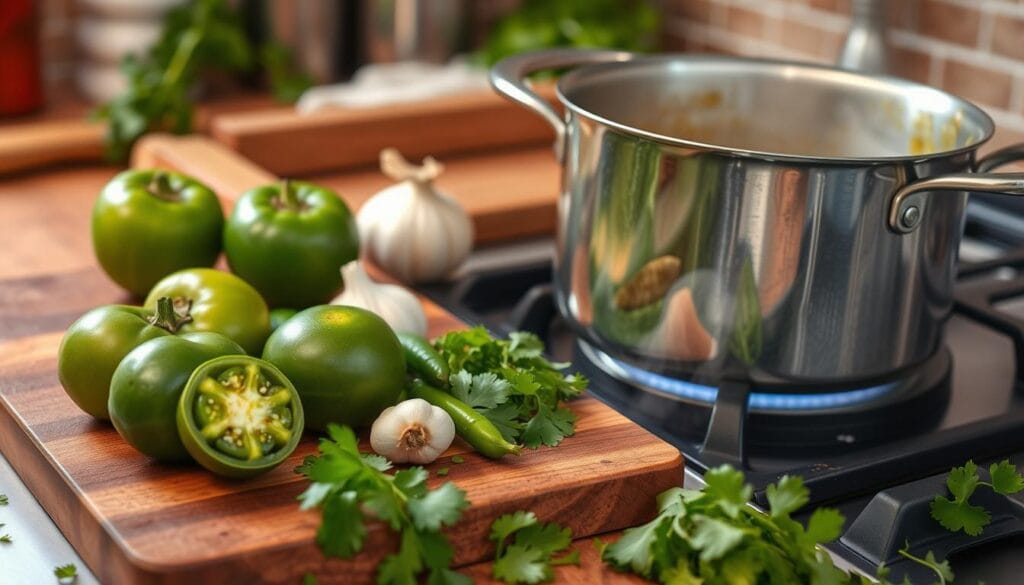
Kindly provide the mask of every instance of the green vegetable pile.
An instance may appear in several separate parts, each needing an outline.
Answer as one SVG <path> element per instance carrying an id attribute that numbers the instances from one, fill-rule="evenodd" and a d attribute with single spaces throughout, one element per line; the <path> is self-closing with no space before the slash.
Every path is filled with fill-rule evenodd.
<path id="1" fill-rule="evenodd" d="M 949 475 L 946 483 L 953 500 L 941 495 L 935 497 L 931 504 L 931 516 L 945 528 L 953 532 L 962 531 L 972 536 L 979 536 L 992 519 L 990 513 L 981 506 L 973 505 L 968 501 L 979 486 L 985 486 L 1002 495 L 1009 495 L 1021 492 L 1024 488 L 1024 478 L 1007 459 L 989 466 L 990 482 L 980 481 L 976 464 L 970 459 L 964 466 L 954 468 Z"/>
<path id="2" fill-rule="evenodd" d="M 218 71 L 237 74 L 251 72 L 258 63 L 266 71 L 275 95 L 284 101 L 294 101 L 311 83 L 311 79 L 291 69 L 291 57 L 284 47 L 273 42 L 255 48 L 246 37 L 240 14 L 224 0 L 194 0 L 186 5 L 172 9 L 165 17 L 165 26 L 158 41 L 144 58 L 127 57 L 120 66 L 128 81 L 128 90 L 94 112 L 96 117 L 108 121 L 107 140 L 108 157 L 116 161 L 126 160 L 133 143 L 146 132 L 158 130 L 186 134 L 192 127 L 193 95 L 198 79 L 203 72 Z"/>
<path id="3" fill-rule="evenodd" d="M 738 583 L 845 585 L 874 583 L 870 578 L 849 574 L 835 567 L 829 555 L 819 545 L 836 539 L 841 534 L 844 518 L 838 511 L 825 507 L 815 509 L 805 527 L 790 516 L 808 502 L 808 491 L 799 477 L 787 476 L 766 488 L 770 511 L 766 514 L 748 506 L 753 491 L 740 471 L 724 466 L 708 471 L 704 477 L 707 486 L 701 491 L 673 488 L 658 496 L 658 516 L 647 524 L 626 530 L 621 539 L 604 547 L 601 558 L 612 566 L 664 584 L 724 585 Z M 941 585 L 953 581 L 953 575 L 947 562 L 938 562 L 930 552 L 922 559 L 903 549 L 899 554 L 932 569 Z M 882 585 L 891 585 L 884 567 L 876 576 Z"/>
<path id="4" fill-rule="evenodd" d="M 300 497 L 303 509 L 322 508 L 323 520 L 317 534 L 317 541 L 326 555 L 349 558 L 362 550 L 367 533 L 365 512 L 383 522 L 392 530 L 400 534 L 399 550 L 385 559 L 377 568 L 377 584 L 416 584 L 421 574 L 428 574 L 428 582 L 432 584 L 465 585 L 472 582 L 467 577 L 449 569 L 453 555 L 452 547 L 440 529 L 454 525 L 469 504 L 463 491 L 449 481 L 431 491 L 424 485 L 429 473 L 421 467 L 411 467 L 389 474 L 392 464 L 382 456 L 359 452 L 355 433 L 348 427 L 329 425 L 327 437 L 319 445 L 320 456 L 309 456 L 297 471 L 313 482 Z"/>

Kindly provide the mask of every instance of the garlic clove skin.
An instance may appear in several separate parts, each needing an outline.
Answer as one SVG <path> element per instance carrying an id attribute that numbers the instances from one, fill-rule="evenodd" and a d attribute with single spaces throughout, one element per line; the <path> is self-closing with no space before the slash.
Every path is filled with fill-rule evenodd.
<path id="1" fill-rule="evenodd" d="M 376 282 L 371 279 L 357 259 L 342 266 L 341 273 L 345 288 L 343 292 L 334 298 L 330 304 L 355 306 L 371 311 L 383 318 L 395 332 L 416 334 L 426 336 L 428 323 L 426 315 L 418 298 L 412 293 L 401 286 Z"/>
<path id="2" fill-rule="evenodd" d="M 428 464 L 437 459 L 451 444 L 455 436 L 455 427 L 450 415 L 442 409 L 420 399 L 410 399 L 384 410 L 371 426 L 370 443 L 374 451 L 396 463 Z"/>
<path id="3" fill-rule="evenodd" d="M 410 165 L 392 148 L 381 153 L 382 171 L 400 182 L 379 192 L 363 205 L 357 216 L 362 249 L 368 258 L 388 272 L 406 283 L 419 283 L 439 280 L 450 273 L 462 263 L 473 249 L 473 224 L 468 214 L 455 199 L 437 190 L 432 183 L 444 167 L 429 157 L 422 166 Z"/>

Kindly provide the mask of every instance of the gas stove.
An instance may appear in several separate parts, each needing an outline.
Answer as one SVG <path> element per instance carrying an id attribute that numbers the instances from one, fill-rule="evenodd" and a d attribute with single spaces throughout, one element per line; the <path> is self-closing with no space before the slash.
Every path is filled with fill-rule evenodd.
<path id="1" fill-rule="evenodd" d="M 421 288 L 421 292 L 465 321 L 482 325 L 499 334 L 525 329 L 543 337 L 553 360 L 567 361 L 591 379 L 590 393 L 681 450 L 689 472 L 699 473 L 725 463 L 744 470 L 755 491 L 755 504 L 765 506 L 765 487 L 785 475 L 802 475 L 812 495 L 807 512 L 823 504 L 839 508 L 847 517 L 846 533 L 829 550 L 845 564 L 872 576 L 883 562 L 899 581 L 905 573 L 914 582 L 930 582 L 931 574 L 897 554 L 906 543 L 916 555 L 931 550 L 940 558 L 949 558 L 960 582 L 1017 583 L 1024 565 L 1024 498 L 992 498 L 984 504 L 993 512 L 993 522 L 979 538 L 948 533 L 929 517 L 929 501 L 943 492 L 947 470 L 971 458 L 980 464 L 1008 457 L 1016 463 L 1024 461 L 1024 361 L 1024 217 L 979 200 L 970 203 L 956 291 L 955 309 L 946 326 L 944 346 L 929 360 L 897 377 L 859 388 L 755 388 L 731 382 L 715 388 L 647 371 L 610 357 L 575 336 L 554 305 L 549 244 L 541 242 L 483 253 L 453 281 Z"/>

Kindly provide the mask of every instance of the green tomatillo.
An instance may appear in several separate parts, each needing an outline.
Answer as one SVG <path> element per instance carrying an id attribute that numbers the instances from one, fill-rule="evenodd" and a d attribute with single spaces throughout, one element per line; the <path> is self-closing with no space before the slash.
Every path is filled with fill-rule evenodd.
<path id="1" fill-rule="evenodd" d="M 119 174 L 104 187 L 92 210 L 91 232 L 94 251 L 102 268 L 113 281 L 135 295 L 145 296 L 156 282 L 168 274 L 185 268 L 213 266 L 220 252 L 224 220 L 222 208 L 213 191 L 194 179 L 180 174 L 159 170 L 129 170 Z"/>
<path id="2" fill-rule="evenodd" d="M 383 319 L 371 312 L 350 306 L 325 305 L 309 308 L 292 317 L 270 336 L 264 349 L 263 358 L 278 367 L 296 387 L 303 404 L 308 428 L 324 430 L 330 422 L 359 427 L 370 425 L 384 409 L 395 404 L 405 385 L 406 367 L 403 349 L 394 333 Z"/>
<path id="3" fill-rule="evenodd" d="M 226 355 L 245 355 L 239 345 L 222 335 L 208 331 L 156 338 L 142 344 L 130 352 L 117 367 L 112 376 L 108 406 L 111 422 L 124 440 L 144 454 L 161 461 L 179 461 L 189 459 L 189 454 L 179 438 L 176 420 L 179 399 L 195 369 L 211 359 Z"/>
<path id="4" fill-rule="evenodd" d="M 152 309 L 122 305 L 114 305 L 99 307 L 88 312 L 72 324 L 64 335 L 58 353 L 58 377 L 68 396 L 85 412 L 99 419 L 110 420 L 107 408 L 111 378 L 116 367 L 129 352 L 148 340 L 175 334 L 191 317 L 175 313 L 170 297 L 156 299 Z"/>
<path id="5" fill-rule="evenodd" d="M 253 285 L 272 306 L 303 308 L 329 301 L 341 287 L 340 267 L 357 257 L 359 241 L 354 217 L 340 197 L 331 190 L 308 183 L 284 180 L 281 184 L 262 186 L 249 191 L 239 199 L 224 229 L 224 249 L 231 270 Z"/>
<path id="6" fill-rule="evenodd" d="M 190 318 L 180 327 L 183 332 L 209 331 L 222 334 L 236 342 L 252 356 L 259 353 L 269 333 L 270 324 L 268 307 L 257 291 L 235 275 L 221 271 L 203 268 L 183 270 L 168 276 L 154 286 L 145 302 L 147 308 L 155 307 L 160 297 L 170 297 L 174 303 L 175 311 Z"/>
<path id="7" fill-rule="evenodd" d="M 245 478 L 270 470 L 285 460 L 296 448 L 301 438 L 304 418 L 302 406 L 294 386 L 278 369 L 268 362 L 248 356 L 224 356 L 206 362 L 197 368 L 188 381 L 179 401 L 176 420 L 179 437 L 189 453 L 200 465 L 219 475 L 236 478 Z"/>

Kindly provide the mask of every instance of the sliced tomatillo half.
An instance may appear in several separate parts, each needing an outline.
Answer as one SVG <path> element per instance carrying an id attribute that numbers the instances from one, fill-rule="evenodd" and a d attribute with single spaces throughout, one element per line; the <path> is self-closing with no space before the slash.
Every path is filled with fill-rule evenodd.
<path id="1" fill-rule="evenodd" d="M 187 450 L 199 464 L 213 472 L 228 477 L 245 478 L 270 470 L 285 460 L 297 448 L 304 426 L 303 410 L 295 388 L 282 372 L 268 362 L 250 356 L 224 356 L 205 362 L 193 372 L 180 398 L 177 415 L 178 433 Z"/>

